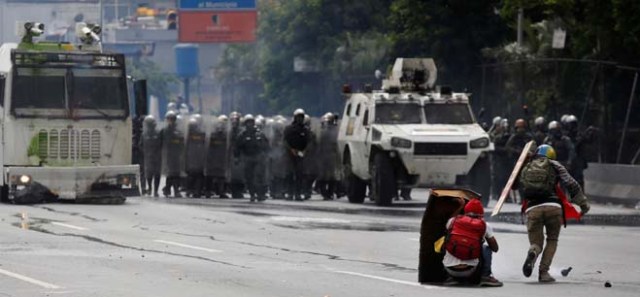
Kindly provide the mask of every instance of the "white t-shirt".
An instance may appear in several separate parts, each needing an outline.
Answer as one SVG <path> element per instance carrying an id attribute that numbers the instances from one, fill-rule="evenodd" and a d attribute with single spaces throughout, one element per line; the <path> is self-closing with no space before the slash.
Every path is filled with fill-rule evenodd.
<path id="1" fill-rule="evenodd" d="M 445 255 L 443 261 L 443 265 L 446 267 L 451 267 L 463 264 L 471 266 L 477 266 L 479 262 L 479 259 L 462 260 L 450 254 L 445 250 Z M 484 236 L 485 240 L 489 239 L 494 237 L 492 228 L 490 224 L 486 222 L 486 230 Z M 455 217 L 449 219 L 446 225 L 446 227 L 448 230 L 451 226 Z"/>

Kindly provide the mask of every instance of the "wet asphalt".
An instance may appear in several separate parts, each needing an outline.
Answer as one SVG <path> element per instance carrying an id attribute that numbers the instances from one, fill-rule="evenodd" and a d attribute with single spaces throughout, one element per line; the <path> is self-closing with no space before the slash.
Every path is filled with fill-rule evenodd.
<path id="1" fill-rule="evenodd" d="M 314 196 L 309 202 L 270 201 L 252 203 L 247 200 L 132 198 L 122 205 L 93 205 L 53 204 L 29 206 L 0 205 L 0 296 L 369 296 L 420 296 L 444 293 L 451 296 L 476 296 L 479 290 L 492 296 L 586 295 L 633 296 L 640 288 L 638 267 L 640 234 L 637 228 L 583 223 L 562 229 L 560 247 L 551 272 L 560 280 L 556 285 L 539 286 L 536 282 L 521 275 L 520 266 L 528 245 L 524 225 L 517 223 L 492 222 L 502 250 L 494 256 L 494 275 L 506 283 L 503 288 L 454 288 L 417 284 L 417 273 L 420 220 L 426 201 L 417 197 L 415 201 L 399 203 L 393 207 L 381 208 L 371 204 L 353 205 L 343 201 L 323 201 Z M 634 216 L 634 211 L 600 208 L 593 216 Z M 571 266 L 572 270 L 568 277 L 561 277 L 561 270 Z M 506 207 L 503 216 L 512 216 L 512 207 Z M 609 288 L 603 287 L 606 280 L 613 285 Z"/>

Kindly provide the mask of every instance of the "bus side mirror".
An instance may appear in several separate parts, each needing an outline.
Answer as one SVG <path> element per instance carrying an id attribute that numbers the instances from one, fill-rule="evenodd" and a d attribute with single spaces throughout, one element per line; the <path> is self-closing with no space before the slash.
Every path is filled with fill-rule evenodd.
<path id="1" fill-rule="evenodd" d="M 148 103 L 147 88 L 147 84 L 146 80 L 136 80 L 134 83 L 134 94 L 135 114 L 135 118 L 142 118 L 148 114 Z"/>

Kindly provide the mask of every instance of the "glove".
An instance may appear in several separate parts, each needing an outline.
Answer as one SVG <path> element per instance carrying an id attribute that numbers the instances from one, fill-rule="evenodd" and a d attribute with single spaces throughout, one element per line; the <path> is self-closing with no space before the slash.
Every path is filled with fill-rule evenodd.
<path id="1" fill-rule="evenodd" d="M 580 205 L 579 206 L 581 210 L 581 215 L 583 216 L 589 212 L 590 208 L 590 207 L 589 203 L 584 203 Z"/>

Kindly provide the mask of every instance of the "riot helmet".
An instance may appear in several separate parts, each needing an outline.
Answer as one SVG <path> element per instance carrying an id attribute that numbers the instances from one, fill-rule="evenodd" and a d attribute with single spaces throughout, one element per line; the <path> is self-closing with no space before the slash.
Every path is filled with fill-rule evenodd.
<path id="1" fill-rule="evenodd" d="M 165 115 L 165 120 L 166 120 L 168 124 L 173 125 L 176 123 L 177 119 L 177 114 L 175 111 L 169 110 Z"/>
<path id="2" fill-rule="evenodd" d="M 556 154 L 555 150 L 552 146 L 545 144 L 538 146 L 535 153 L 537 156 L 541 156 L 546 157 L 552 160 L 555 160 L 556 158 Z"/>
<path id="3" fill-rule="evenodd" d="M 305 116 L 304 110 L 300 109 L 296 109 L 293 114 L 293 122 L 300 125 L 304 124 L 304 120 Z"/>
<path id="4" fill-rule="evenodd" d="M 556 137 L 560 137 L 562 134 L 561 126 L 559 122 L 557 121 L 551 121 L 548 126 L 548 132 L 551 136 Z"/>

